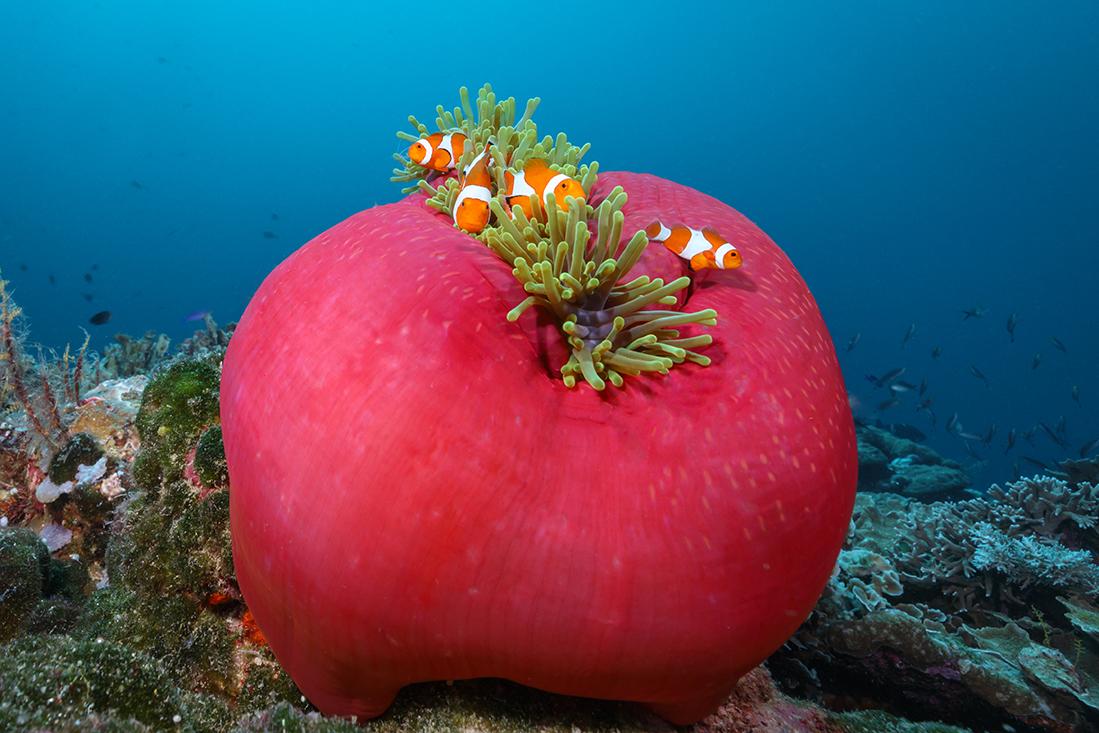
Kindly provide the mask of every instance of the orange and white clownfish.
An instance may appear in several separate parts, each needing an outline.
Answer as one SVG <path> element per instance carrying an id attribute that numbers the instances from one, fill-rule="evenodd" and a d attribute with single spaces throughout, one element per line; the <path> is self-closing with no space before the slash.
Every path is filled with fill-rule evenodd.
<path id="1" fill-rule="evenodd" d="M 581 184 L 571 177 L 549 168 L 545 160 L 533 159 L 526 163 L 521 172 L 505 171 L 505 194 L 509 210 L 515 206 L 519 206 L 529 219 L 533 214 L 530 198 L 534 196 L 540 198 L 544 209 L 548 201 L 548 195 L 552 192 L 559 207 L 568 210 L 566 196 L 586 200 L 586 194 Z"/>
<path id="2" fill-rule="evenodd" d="M 489 203 L 492 197 L 492 177 L 488 169 L 492 160 L 487 147 L 467 165 L 462 176 L 462 184 L 454 204 L 453 215 L 455 225 L 467 233 L 476 234 L 481 232 L 488 223 L 490 216 Z"/>
<path id="3" fill-rule="evenodd" d="M 669 227 L 656 220 L 646 228 L 646 234 L 651 240 L 663 243 L 670 251 L 689 261 L 692 270 L 713 269 L 737 269 L 742 265 L 742 259 L 737 249 L 712 228 L 697 229 L 681 225 Z"/>
<path id="4" fill-rule="evenodd" d="M 464 151 L 467 138 L 463 133 L 454 131 L 445 133 L 441 132 L 429 135 L 410 145 L 408 153 L 411 160 L 415 163 L 431 170 L 444 173 L 455 168 Z"/>

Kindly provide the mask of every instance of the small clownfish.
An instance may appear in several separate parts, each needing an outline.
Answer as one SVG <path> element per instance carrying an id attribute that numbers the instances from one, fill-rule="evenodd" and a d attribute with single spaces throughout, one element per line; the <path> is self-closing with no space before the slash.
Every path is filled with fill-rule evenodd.
<path id="1" fill-rule="evenodd" d="M 586 194 L 579 182 L 564 174 L 550 169 L 545 161 L 538 158 L 528 161 L 521 172 L 505 171 L 505 194 L 509 210 L 518 205 L 529 219 L 533 214 L 530 197 L 535 196 L 541 199 L 544 207 L 548 202 L 548 195 L 552 192 L 559 207 L 568 210 L 566 198 L 571 197 L 586 200 Z"/>
<path id="2" fill-rule="evenodd" d="M 697 229 L 681 225 L 677 225 L 669 228 L 657 220 L 646 228 L 646 234 L 651 240 L 663 243 L 672 252 L 689 261 L 692 270 L 713 269 L 738 269 L 742 264 L 742 259 L 737 249 L 714 230 L 710 228 Z"/>
<path id="3" fill-rule="evenodd" d="M 456 226 L 467 233 L 478 234 L 486 227 L 490 217 L 489 203 L 492 197 L 492 177 L 488 169 L 492 159 L 486 147 L 463 171 L 461 188 L 454 204 L 453 217 Z"/>
<path id="4" fill-rule="evenodd" d="M 453 169 L 463 153 L 467 139 L 462 132 L 450 132 L 446 133 L 438 132 L 422 138 L 411 145 L 408 152 L 409 158 L 415 163 L 431 170 L 441 172 L 446 172 Z"/>

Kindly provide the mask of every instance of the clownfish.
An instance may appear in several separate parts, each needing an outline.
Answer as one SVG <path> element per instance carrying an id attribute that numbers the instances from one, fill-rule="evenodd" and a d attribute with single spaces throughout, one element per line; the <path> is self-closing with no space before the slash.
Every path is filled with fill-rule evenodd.
<path id="1" fill-rule="evenodd" d="M 445 173 L 455 167 L 458 160 L 462 157 L 467 139 L 462 132 L 450 132 L 446 133 L 438 132 L 422 138 L 411 145 L 408 152 L 409 158 L 415 163 L 431 170 Z"/>
<path id="2" fill-rule="evenodd" d="M 710 228 L 697 229 L 681 225 L 668 227 L 656 220 L 646 228 L 646 234 L 651 240 L 663 243 L 670 251 L 689 261 L 692 270 L 713 269 L 738 269 L 743 261 L 737 249 L 714 230 Z"/>
<path id="3" fill-rule="evenodd" d="M 586 200 L 586 194 L 579 182 L 564 174 L 550 169 L 545 160 L 533 159 L 526 163 L 521 172 L 505 171 L 506 199 L 509 210 L 515 206 L 519 206 L 529 219 L 533 214 L 531 196 L 539 197 L 544 207 L 548 202 L 548 194 L 552 193 L 559 207 L 567 209 L 566 196 Z"/>
<path id="4" fill-rule="evenodd" d="M 467 233 L 476 234 L 481 232 L 488 223 L 490 215 L 489 203 L 492 197 L 492 177 L 488 169 L 492 160 L 486 148 L 464 169 L 462 179 L 462 185 L 454 204 L 453 215 L 455 225 Z"/>

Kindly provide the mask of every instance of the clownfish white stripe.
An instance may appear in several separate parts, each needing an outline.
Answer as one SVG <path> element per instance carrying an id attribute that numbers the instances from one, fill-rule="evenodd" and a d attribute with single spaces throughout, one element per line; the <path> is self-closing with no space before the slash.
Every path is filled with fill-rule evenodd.
<path id="1" fill-rule="evenodd" d="M 488 155 L 489 149 L 486 147 L 481 153 L 474 157 L 472 161 L 464 168 L 463 175 L 468 176 L 470 172 L 476 165 L 480 161 Z M 489 163 L 491 167 L 492 162 L 490 159 Z"/>
<path id="2" fill-rule="evenodd" d="M 425 153 L 421 165 L 427 166 L 434 154 L 434 150 L 432 145 L 425 137 L 417 142 L 424 147 Z"/>
<path id="3" fill-rule="evenodd" d="M 456 225 L 458 223 L 457 214 L 463 201 L 470 199 L 479 200 L 488 203 L 492 197 L 491 193 L 487 187 L 475 185 L 467 185 L 461 189 L 455 201 L 453 209 L 454 213 L 453 217 Z"/>
<path id="4" fill-rule="evenodd" d="M 700 230 L 691 228 L 691 235 L 679 256 L 688 260 L 700 253 L 710 250 L 712 247 L 711 243 L 706 239 Z"/>
<path id="5" fill-rule="evenodd" d="M 536 190 L 526 181 L 526 175 L 525 171 L 517 171 L 513 177 L 513 185 L 507 195 L 510 197 L 527 196 L 532 196 L 536 194 Z"/>
<path id="6" fill-rule="evenodd" d="M 551 178 L 546 184 L 543 190 L 543 202 L 548 203 L 548 196 L 555 191 L 556 187 L 563 181 L 568 179 L 569 177 L 562 173 L 558 173 Z M 558 206 L 563 207 L 565 202 L 563 201 L 557 201 Z"/>
<path id="7" fill-rule="evenodd" d="M 659 222 L 660 229 L 657 235 L 651 238 L 654 242 L 663 242 L 671 236 L 671 230 L 661 222 Z"/>
<path id="8" fill-rule="evenodd" d="M 718 269 L 725 269 L 724 260 L 725 255 L 729 252 L 735 250 L 734 244 L 726 243 L 720 246 L 715 250 L 714 255 L 716 263 Z"/>
<path id="9" fill-rule="evenodd" d="M 454 162 L 453 141 L 453 133 L 448 133 L 443 136 L 441 143 L 440 141 L 439 149 L 447 152 L 450 157 L 450 163 L 452 166 Z"/>

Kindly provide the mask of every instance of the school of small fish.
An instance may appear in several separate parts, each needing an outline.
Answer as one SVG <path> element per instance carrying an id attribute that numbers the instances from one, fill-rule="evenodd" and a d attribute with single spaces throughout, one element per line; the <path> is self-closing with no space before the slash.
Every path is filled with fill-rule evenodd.
<path id="1" fill-rule="evenodd" d="M 902 366 L 893 368 L 879 374 L 867 374 L 866 379 L 876 389 L 886 389 L 888 397 L 876 404 L 876 412 L 880 414 L 901 404 L 901 396 L 914 391 L 918 394 L 914 411 L 926 415 L 934 430 L 938 424 L 933 398 L 928 395 L 928 382 L 925 377 L 917 387 L 901 378 L 908 370 Z M 1068 432 L 1068 420 L 1065 415 L 1060 415 L 1054 426 L 1042 421 L 1024 430 L 1013 427 L 1007 431 L 1003 444 L 1003 453 L 1008 454 L 1015 450 L 1020 440 L 1033 447 L 1037 447 L 1036 438 L 1041 435 L 1061 451 L 1068 452 L 1072 450 Z M 995 422 L 981 432 L 969 430 L 963 424 L 958 412 L 954 412 L 944 424 L 945 432 L 961 440 L 965 451 L 972 458 L 979 461 L 984 459 L 977 451 L 977 446 L 991 447 L 999 431 Z M 1013 466 L 1014 479 L 1022 475 L 1019 460 L 1052 475 L 1061 475 L 1060 471 L 1049 463 L 1029 455 L 1019 455 Z M 976 364 L 969 364 L 969 374 L 986 389 L 993 389 L 992 381 Z M 1010 313 L 1004 326 L 1010 342 L 1014 344 L 1020 320 L 1018 313 Z M 1081 459 L 1099 452 L 1099 437 L 1085 441 L 1076 452 Z M 983 318 L 988 312 L 988 308 L 976 306 L 961 310 L 963 321 Z M 917 325 L 913 322 L 905 331 L 899 347 L 904 350 L 917 334 Z M 1080 385 L 1072 385 L 1067 394 L 1077 406 L 1083 406 Z M 887 426 L 896 430 L 922 436 L 922 431 L 911 425 L 898 423 Z M 1057 336 L 1051 336 L 1048 341 L 1057 351 L 1068 354 L 1068 347 Z M 846 353 L 852 352 L 861 341 L 862 333 L 855 333 L 847 342 Z M 1030 364 L 1031 371 L 1039 369 L 1042 363 L 1042 353 L 1035 353 Z M 935 345 L 930 352 L 932 360 L 938 360 L 943 353 L 942 347 Z M 879 416 L 878 423 L 883 424 Z"/>

